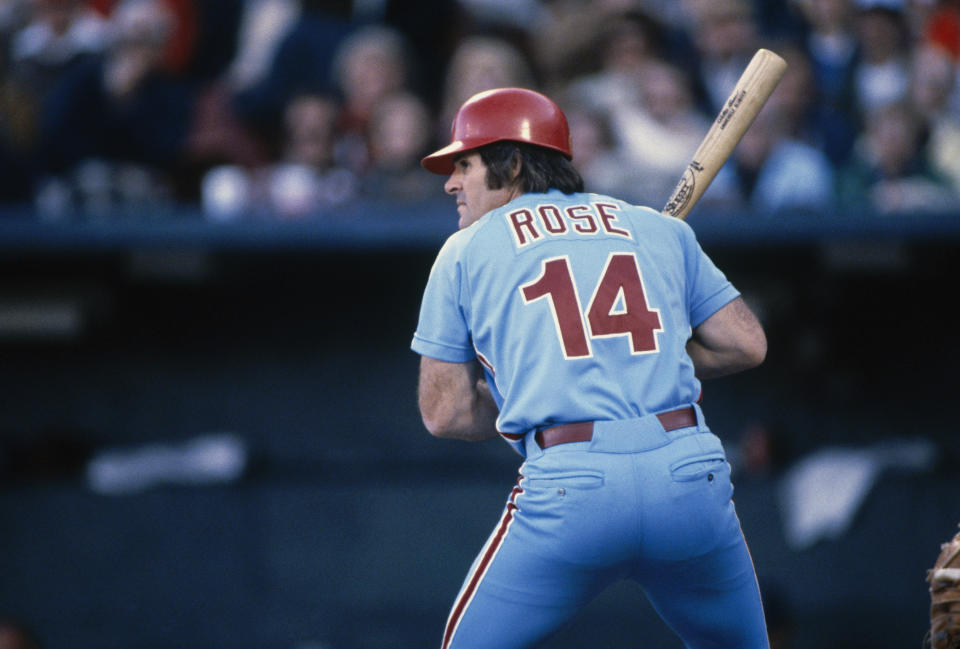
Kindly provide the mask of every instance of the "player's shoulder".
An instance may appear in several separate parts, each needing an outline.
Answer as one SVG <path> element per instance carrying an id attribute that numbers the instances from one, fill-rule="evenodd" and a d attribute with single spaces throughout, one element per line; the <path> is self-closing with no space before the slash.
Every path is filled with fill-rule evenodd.
<path id="1" fill-rule="evenodd" d="M 438 255 L 438 259 L 443 259 L 449 261 L 456 260 L 461 261 L 479 245 L 485 247 L 483 241 L 490 238 L 482 233 L 489 229 L 489 225 L 493 212 L 490 212 L 465 228 L 459 229 L 448 236 L 444 242 Z"/>
<path id="2" fill-rule="evenodd" d="M 439 252 L 439 257 L 445 257 L 460 256 L 469 244 L 476 232 L 472 229 L 474 224 L 467 228 L 460 229 L 447 236 Z"/>

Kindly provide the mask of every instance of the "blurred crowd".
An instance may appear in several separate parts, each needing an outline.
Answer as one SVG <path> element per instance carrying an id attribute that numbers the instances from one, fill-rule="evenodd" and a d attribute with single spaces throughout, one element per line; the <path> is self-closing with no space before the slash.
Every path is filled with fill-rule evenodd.
<path id="1" fill-rule="evenodd" d="M 960 194 L 960 0 L 0 0 L 0 205 L 30 205 L 29 213 L 51 220 L 76 215 L 145 214 L 178 205 L 199 205 L 208 219 L 312 219 L 358 198 L 392 202 L 430 200 L 442 196 L 442 181 L 419 168 L 421 155 L 447 142 L 453 113 L 464 99 L 486 88 L 514 85 L 536 88 L 554 97 L 569 115 L 576 163 L 591 189 L 660 208 L 755 50 L 765 46 L 787 58 L 789 71 L 702 201 L 707 204 L 759 214 L 775 211 L 865 210 L 875 214 L 955 210 Z"/>

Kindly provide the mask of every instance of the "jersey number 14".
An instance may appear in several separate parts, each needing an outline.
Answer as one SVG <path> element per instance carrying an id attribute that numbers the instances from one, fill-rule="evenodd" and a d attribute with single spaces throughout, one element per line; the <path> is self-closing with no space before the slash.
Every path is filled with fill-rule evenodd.
<path id="1" fill-rule="evenodd" d="M 611 253 L 592 293 L 587 309 L 583 310 L 574 280 L 569 257 L 563 256 L 543 260 L 540 274 L 534 281 L 518 287 L 527 306 L 545 297 L 550 306 L 556 330 L 566 359 L 583 358 L 592 356 L 590 338 L 629 336 L 631 353 L 642 354 L 658 351 L 657 333 L 663 331 L 658 309 L 649 307 L 638 262 L 634 253 Z"/>

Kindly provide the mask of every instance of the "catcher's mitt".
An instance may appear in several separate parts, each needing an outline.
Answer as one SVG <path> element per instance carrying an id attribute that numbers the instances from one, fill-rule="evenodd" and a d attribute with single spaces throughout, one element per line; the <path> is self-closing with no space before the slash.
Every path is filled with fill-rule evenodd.
<path id="1" fill-rule="evenodd" d="M 941 551 L 932 569 L 927 572 L 931 602 L 930 614 L 931 624 L 929 634 L 930 646 L 934 649 L 960 649 L 960 531 L 950 541 L 941 545 Z"/>

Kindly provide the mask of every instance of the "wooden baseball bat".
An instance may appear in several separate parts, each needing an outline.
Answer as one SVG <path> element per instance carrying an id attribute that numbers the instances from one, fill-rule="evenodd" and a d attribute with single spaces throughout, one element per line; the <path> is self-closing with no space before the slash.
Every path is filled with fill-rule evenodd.
<path id="1" fill-rule="evenodd" d="M 745 69 L 727 100 L 696 151 L 662 211 L 663 214 L 685 219 L 729 157 L 781 79 L 787 67 L 785 60 L 770 50 L 759 48 Z"/>

